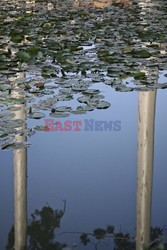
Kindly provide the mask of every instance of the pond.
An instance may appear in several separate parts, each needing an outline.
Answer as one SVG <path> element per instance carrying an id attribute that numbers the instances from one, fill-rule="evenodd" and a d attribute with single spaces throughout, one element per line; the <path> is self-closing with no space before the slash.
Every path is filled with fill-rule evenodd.
<path id="1" fill-rule="evenodd" d="M 164 194 L 167 174 L 166 163 L 166 151 L 167 143 L 166 136 L 167 118 L 165 114 L 167 79 L 167 4 L 164 0 L 112 1 L 30 1 L 4 1 L 0 8 L 0 129 L 1 163 L 0 168 L 1 224 L 0 249 L 40 249 L 45 250 L 64 249 L 143 249 L 153 242 L 162 249 L 166 249 L 167 200 Z"/>

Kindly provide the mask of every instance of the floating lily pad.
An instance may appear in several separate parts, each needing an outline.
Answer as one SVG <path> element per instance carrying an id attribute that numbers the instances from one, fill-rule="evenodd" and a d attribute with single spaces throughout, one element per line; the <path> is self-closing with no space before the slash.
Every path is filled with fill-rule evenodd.
<path id="1" fill-rule="evenodd" d="M 61 107 L 56 107 L 55 110 L 57 112 L 68 112 L 72 110 L 72 108 L 68 106 L 59 106 Z"/>
<path id="2" fill-rule="evenodd" d="M 87 87 L 83 85 L 76 85 L 72 87 L 72 90 L 78 92 L 86 91 L 87 89 Z"/>
<path id="3" fill-rule="evenodd" d="M 19 106 L 14 106 L 7 108 L 11 111 L 17 111 L 21 109 Z"/>
<path id="4" fill-rule="evenodd" d="M 100 91 L 97 89 L 88 89 L 82 92 L 87 95 L 92 95 L 99 94 Z"/>
<path id="5" fill-rule="evenodd" d="M 78 105 L 77 110 L 82 111 L 93 111 L 94 109 L 94 107 L 87 105 L 83 106 L 79 106 Z"/>
<path id="6" fill-rule="evenodd" d="M 45 115 L 43 113 L 39 112 L 32 112 L 34 113 L 29 113 L 28 116 L 29 118 L 34 119 L 40 119 L 45 117 Z"/>
<path id="7" fill-rule="evenodd" d="M 0 139 L 4 138 L 8 136 L 8 132 L 3 130 L 0 130 Z"/>
<path id="8" fill-rule="evenodd" d="M 68 101 L 73 99 L 73 96 L 71 95 L 67 95 L 63 94 L 61 95 L 56 95 L 57 102 L 58 101 Z"/>
<path id="9" fill-rule="evenodd" d="M 77 99 L 79 101 L 77 102 L 84 103 L 88 103 L 90 98 L 87 96 L 82 96 Z"/>
<path id="10" fill-rule="evenodd" d="M 29 62 L 31 59 L 31 55 L 27 52 L 23 51 L 19 51 L 21 52 L 18 52 L 17 57 L 19 61 L 24 62 Z"/>
<path id="11" fill-rule="evenodd" d="M 6 128 L 6 129 L 9 128 L 13 129 L 21 127 L 23 125 L 24 121 L 19 119 L 15 119 L 17 120 L 7 120 L 0 123 L 0 125 Z"/>
<path id="12" fill-rule="evenodd" d="M 49 130 L 49 128 L 47 126 L 39 125 L 34 128 L 36 131 L 43 131 L 48 132 Z"/>
<path id="13" fill-rule="evenodd" d="M 5 113 L 0 113 L 0 119 L 3 118 L 11 118 L 15 117 L 15 114 L 13 113 L 7 112 L 3 112 Z"/>
<path id="14" fill-rule="evenodd" d="M 108 102 L 104 101 L 99 101 L 98 105 L 96 106 L 98 110 L 99 109 L 106 109 L 110 107 L 112 105 Z"/>
<path id="15" fill-rule="evenodd" d="M 130 52 L 128 53 L 131 54 L 133 57 L 138 58 L 148 58 L 152 55 L 151 54 L 148 50 L 133 50 Z"/>
<path id="16" fill-rule="evenodd" d="M 136 79 L 136 80 L 145 78 L 146 76 L 145 72 L 139 72 L 134 74 L 134 79 Z"/>
<path id="17" fill-rule="evenodd" d="M 1 145 L 1 149 L 3 150 L 14 149 L 24 148 L 30 146 L 30 144 L 29 143 L 21 142 L 8 142 L 6 143 Z"/>
<path id="18" fill-rule="evenodd" d="M 67 117 L 71 114 L 63 112 L 52 112 L 51 114 L 50 112 L 50 117 L 57 118 L 62 118 Z"/>
<path id="19" fill-rule="evenodd" d="M 134 88 L 129 87 L 122 85 L 115 87 L 115 90 L 121 92 L 130 92 L 134 90 Z"/>
<path id="20" fill-rule="evenodd" d="M 79 115 L 82 114 L 86 114 L 86 111 L 80 110 L 74 110 L 70 112 L 73 114 Z"/>
<path id="21" fill-rule="evenodd" d="M 67 88 L 63 89 L 60 89 L 59 92 L 65 94 L 70 95 L 72 91 L 71 89 Z"/>
<path id="22" fill-rule="evenodd" d="M 72 86 L 72 84 L 68 83 L 62 85 L 64 86 L 62 87 L 67 88 L 71 88 Z"/>
<path id="23" fill-rule="evenodd" d="M 40 92 L 44 95 L 53 95 L 54 93 L 54 91 L 50 90 L 44 90 Z"/>

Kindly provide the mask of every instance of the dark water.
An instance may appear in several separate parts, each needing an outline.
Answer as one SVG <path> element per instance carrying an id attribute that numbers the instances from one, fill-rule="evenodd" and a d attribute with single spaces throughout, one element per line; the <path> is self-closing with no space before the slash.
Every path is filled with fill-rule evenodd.
<path id="1" fill-rule="evenodd" d="M 137 181 L 137 138 L 138 116 L 138 96 L 143 91 L 157 91 L 155 119 L 153 187 L 151 225 L 163 228 L 167 223 L 167 217 L 166 178 L 167 174 L 166 161 L 166 152 L 167 144 L 166 135 L 167 119 L 165 107 L 167 103 L 166 96 L 166 35 L 160 37 L 162 23 L 163 28 L 167 27 L 165 22 L 166 6 L 162 8 L 163 1 L 149 1 L 147 7 L 140 13 L 147 19 L 143 18 L 141 27 L 145 27 L 145 21 L 156 19 L 154 24 L 149 23 L 152 33 L 144 34 L 144 42 L 138 42 L 134 35 L 134 43 L 128 45 L 131 49 L 140 48 L 140 54 L 142 46 L 148 49 L 146 42 L 154 43 L 152 55 L 145 54 L 134 59 L 127 54 L 123 63 L 120 55 L 109 64 L 124 73 L 108 73 L 108 60 L 113 58 L 105 54 L 106 58 L 97 57 L 99 50 L 110 48 L 111 44 L 106 46 L 108 37 L 104 37 L 104 30 L 100 29 L 94 42 L 86 36 L 86 31 L 77 39 L 77 47 L 83 45 L 83 53 L 75 54 L 76 63 L 73 67 L 66 62 L 59 60 L 58 64 L 64 71 L 66 76 L 61 75 L 63 71 L 58 71 L 55 77 L 46 78 L 41 75 L 41 67 L 51 61 L 52 57 L 42 61 L 38 64 L 27 61 L 27 54 L 22 57 L 10 58 L 10 63 L 26 62 L 30 67 L 22 65 L 24 73 L 19 81 L 14 73 L 5 74 L 3 66 L 3 60 L 8 61 L 9 54 L 5 55 L 7 59 L 3 58 L 5 51 L 1 49 L 2 60 L 1 65 L 1 81 L 7 86 L 7 90 L 1 90 L 0 95 L 1 112 L 6 112 L 6 108 L 23 108 L 24 113 L 28 112 L 30 106 L 44 114 L 46 119 L 50 119 L 49 113 L 53 107 L 51 102 L 49 109 L 43 109 L 40 101 L 46 99 L 46 95 L 41 92 L 35 96 L 22 87 L 25 82 L 32 83 L 44 81 L 53 86 L 55 81 L 58 86 L 53 94 L 48 95 L 51 99 L 70 80 L 75 82 L 81 82 L 91 89 L 99 90 L 105 101 L 112 105 L 106 109 L 96 109 L 97 103 L 93 110 L 84 114 L 73 114 L 71 111 L 70 116 L 62 118 L 51 118 L 62 123 L 68 120 L 72 121 L 78 121 L 82 123 L 80 131 L 39 131 L 26 139 L 31 145 L 25 149 L 27 157 L 24 167 L 27 171 L 27 189 L 25 193 L 27 193 L 27 217 L 29 218 L 36 209 L 40 210 L 45 206 L 54 209 L 63 209 L 64 200 L 66 205 L 65 212 L 60 221 L 60 228 L 56 228 L 55 232 L 56 242 L 67 243 L 67 248 L 60 249 L 96 249 L 96 240 L 92 237 L 92 244 L 85 246 L 80 242 L 80 235 L 85 232 L 91 234 L 95 228 L 105 228 L 109 225 L 113 225 L 116 232 L 128 233 L 134 242 L 136 227 L 136 203 Z M 0 206 L 0 249 L 4 250 L 8 240 L 8 234 L 14 222 L 14 177 L 14 156 L 18 149 L 0 150 L 0 195 L 1 199 Z M 85 123 L 90 123 L 92 119 L 96 122 L 118 122 L 120 126 L 116 129 L 99 131 L 95 128 L 85 130 Z M 26 103 L 19 102 L 5 106 L 9 102 L 8 98 L 8 83 L 14 83 L 13 91 L 23 91 Z M 74 109 L 79 106 L 77 98 L 81 96 L 80 92 L 75 93 L 71 91 L 74 98 L 73 100 L 58 101 L 58 106 L 68 105 Z M 44 118 L 38 120 L 21 117 L 27 128 L 33 130 L 35 126 L 45 125 Z M 98 249 L 114 249 L 113 238 L 106 238 L 97 245 Z M 85 61 L 82 66 L 91 61 L 95 62 L 90 70 L 82 68 L 76 74 L 77 60 L 81 62 Z M 120 28 L 116 41 L 115 51 L 119 50 L 119 44 L 128 50 L 126 43 L 122 45 L 122 41 L 119 35 L 123 36 Z M 112 9 L 97 10 L 98 18 L 109 16 Z M 1 8 L 1 13 L 3 17 L 5 9 L 13 8 L 13 3 L 5 3 Z M 14 135 L 14 140 L 18 140 L 16 134 L 7 129 L 7 140 Z M 65 20 L 61 17 L 63 29 L 67 29 L 69 20 Z M 24 142 L 28 130 L 24 128 L 23 132 L 19 134 Z M 32 22 L 33 31 L 31 35 L 34 36 L 38 25 Z M 48 17 L 48 12 L 44 12 L 46 18 L 45 23 L 53 17 L 53 13 Z M 26 46 L 16 45 L 12 48 L 25 50 Z M 9 71 L 19 69 L 5 63 Z M 62 57 L 67 56 L 69 60 L 68 52 L 64 46 Z M 19 1 L 18 13 L 26 3 Z M 155 55 L 154 47 L 161 52 L 159 57 Z M 49 54 L 51 49 L 47 44 L 42 44 L 43 48 L 47 47 Z M 145 72 L 143 77 L 137 75 L 140 71 Z M 38 14 L 40 3 L 37 3 L 38 8 L 34 9 Z M 135 29 L 135 23 L 133 19 L 131 28 Z M 11 122 L 2 116 L 0 120 Z M 163 23 L 160 17 L 164 10 Z M 135 15 L 136 11 L 134 6 L 134 13 L 124 15 Z M 37 45 L 40 39 L 35 39 L 35 45 Z M 157 38 L 153 37 L 154 27 Z M 1 24 L 1 37 L 4 29 Z M 31 249 L 49 249 L 32 247 Z M 122 11 L 116 6 L 114 10 Z M 2 42 L 0 48 L 4 48 L 4 43 Z M 15 165 L 19 162 L 19 158 L 17 158 Z M 114 81 L 113 85 L 107 82 Z M 91 21 L 87 27 L 91 27 Z M 7 40 L 9 34 L 5 34 Z M 50 33 L 48 40 L 52 38 Z M 20 39 L 14 35 L 14 39 Z M 63 8 L 59 14 L 63 13 Z M 49 65 L 53 66 L 53 61 Z M 56 60 L 60 59 L 57 55 Z M 88 39 L 89 43 L 85 44 Z"/>

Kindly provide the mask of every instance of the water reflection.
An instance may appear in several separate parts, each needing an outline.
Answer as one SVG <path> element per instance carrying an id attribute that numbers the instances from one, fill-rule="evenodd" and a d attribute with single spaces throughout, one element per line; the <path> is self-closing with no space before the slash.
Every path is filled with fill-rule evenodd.
<path id="1" fill-rule="evenodd" d="M 157 91 L 139 92 L 138 109 L 138 169 L 137 202 L 137 220 L 136 227 L 137 231 L 136 236 L 136 250 L 142 250 L 144 245 L 150 245 L 151 213 L 152 187 L 153 165 L 153 160 L 154 156 L 153 152 L 154 146 L 154 124 L 155 114 L 156 92 Z M 26 232 L 27 224 L 26 220 L 27 202 L 27 184 L 26 186 L 27 178 L 26 174 L 27 160 L 27 150 L 24 148 L 14 150 L 15 192 L 15 223 L 14 228 L 15 239 L 14 244 L 16 249 L 20 250 L 26 248 Z M 27 249 L 35 249 L 39 245 L 44 246 L 40 249 L 52 249 L 50 245 L 54 246 L 60 243 L 53 241 L 55 236 L 53 228 L 59 227 L 60 219 L 64 214 L 65 210 L 65 202 L 64 204 L 64 209 L 57 212 L 53 212 L 54 210 L 49 207 L 45 207 L 40 211 L 38 210 L 33 214 L 28 226 L 28 233 L 29 239 Z M 114 238 L 115 249 L 134 249 L 135 239 L 131 239 L 128 234 L 123 234 L 122 232 L 110 233 L 109 237 Z M 19 104 L 20 109 L 15 111 L 16 118 L 25 121 L 25 104 Z M 95 250 L 102 245 L 99 243 L 99 230 L 98 234 L 93 232 L 93 235 L 98 241 L 94 244 Z M 81 238 L 81 242 L 90 242 L 88 239 L 89 234 L 83 235 L 82 233 Z M 25 141 L 26 137 L 16 135 L 15 140 L 21 142 Z M 57 223 L 55 219 L 47 217 L 51 215 L 56 215 L 59 219 Z M 104 239 L 109 236 L 103 231 L 104 235 L 100 237 Z M 18 91 L 13 93 L 14 97 L 19 96 Z M 51 238 L 45 237 L 48 233 Z M 51 221 L 56 222 L 56 224 L 52 224 Z M 14 108 L 18 108 L 17 104 Z M 23 127 L 25 130 L 25 122 Z"/>
<path id="2" fill-rule="evenodd" d="M 120 231 L 117 231 L 113 225 L 109 225 L 105 228 L 96 228 L 91 232 L 63 232 L 59 233 L 56 229 L 59 229 L 61 225 L 61 220 L 65 214 L 66 208 L 66 201 L 64 201 L 64 208 L 59 210 L 58 209 L 54 209 L 48 205 L 44 206 L 40 210 L 36 209 L 31 215 L 31 217 L 28 222 L 27 231 L 27 236 L 28 240 L 27 247 L 20 249 L 35 250 L 71 250 L 75 248 L 78 249 L 84 248 L 97 250 L 102 249 L 127 250 L 142 249 L 144 247 L 140 248 L 136 247 L 135 237 L 130 236 L 128 232 L 124 233 Z M 151 228 L 151 232 L 150 236 L 153 243 L 149 246 L 144 249 L 146 250 L 165 250 L 167 246 L 159 240 L 162 234 L 162 229 L 158 227 L 154 227 L 156 228 Z M 13 226 L 9 233 L 8 238 L 8 242 L 5 250 L 13 250 L 13 248 L 16 235 L 14 231 L 15 231 Z M 69 234 L 72 238 L 75 235 L 79 236 L 77 242 L 69 246 L 69 244 L 63 243 L 61 237 L 61 236 L 65 234 Z M 14 247 L 15 250 L 20 248 Z"/>
<path id="3" fill-rule="evenodd" d="M 156 90 L 152 91 L 144 92 L 139 92 L 138 107 L 138 160 L 137 165 L 138 169 L 137 176 L 137 193 L 136 216 L 136 249 L 141 250 L 150 244 L 151 221 L 152 201 L 152 192 L 153 172 L 154 150 L 154 128 L 155 118 L 156 96 Z M 143 27 L 144 32 L 148 32 L 150 27 L 149 26 L 150 22 L 148 16 L 151 11 L 154 4 L 150 1 L 142 2 L 144 1 L 139 1 L 138 4 L 141 9 L 140 13 L 141 19 L 141 24 Z M 152 81 L 156 85 L 158 82 L 159 69 L 157 64 L 157 70 L 155 66 L 154 74 L 152 71 L 147 65 L 144 69 L 149 77 L 154 76 Z M 147 42 L 143 42 L 143 47 L 147 47 Z M 151 57 L 148 61 L 152 61 Z M 160 50 L 162 51 L 162 47 Z"/>
<path id="4" fill-rule="evenodd" d="M 151 217 L 152 193 L 153 164 L 154 154 L 154 129 L 155 113 L 156 91 L 151 91 L 147 92 L 139 92 L 138 109 L 138 160 L 137 195 L 137 222 L 136 245 L 136 249 L 139 250 L 143 248 L 143 245 L 149 245 L 150 239 Z"/>
<path id="5" fill-rule="evenodd" d="M 153 159 L 154 137 L 154 125 L 155 107 L 156 91 L 150 92 L 141 92 L 139 95 L 138 131 L 138 175 L 137 198 L 137 232 L 136 236 L 137 244 L 136 249 L 141 250 L 144 244 L 149 245 L 150 239 L 151 217 L 152 180 L 153 170 Z M 15 249 L 21 249 L 26 248 L 27 208 L 27 181 L 26 177 L 27 167 L 27 150 L 24 148 L 19 148 L 14 150 L 14 175 L 15 181 L 15 218 Z M 51 222 L 49 218 L 55 219 L 49 216 L 54 214 L 52 207 L 44 207 L 44 208 L 35 212 L 32 217 L 28 230 L 30 249 L 35 249 L 40 245 L 44 250 L 49 249 L 55 249 L 57 243 L 53 242 L 53 232 L 54 224 L 51 229 L 47 223 Z M 153 80 L 152 82 L 156 83 L 159 71 L 154 64 L 154 70 L 150 69 L 146 64 L 144 68 L 142 64 L 139 68 L 146 72 L 148 76 L 152 76 Z M 18 111 L 14 111 L 16 118 L 24 121 L 22 129 L 25 129 L 25 104 L 19 104 L 14 107 L 19 109 Z M 143 7 L 139 15 L 143 15 L 141 23 L 143 25 L 147 24 L 146 16 L 149 11 L 150 1 L 147 1 L 145 7 L 147 11 L 145 13 Z M 92 4 L 96 7 L 102 8 L 110 5 L 111 1 L 100 1 L 102 2 L 93 1 Z M 122 244 L 118 243 L 117 238 L 115 238 L 117 246 L 114 249 L 125 249 L 125 243 L 127 244 L 127 249 L 130 249 L 130 243 L 125 242 L 125 238 Z M 26 142 L 26 137 L 21 135 L 15 135 L 15 142 Z M 37 2 L 33 1 L 26 1 L 26 8 L 35 8 Z M 54 8 L 52 3 L 43 4 L 49 10 Z M 82 1 L 73 1 L 76 6 L 82 5 Z M 13 97 L 17 98 L 18 92 L 13 92 Z M 89 241 L 84 234 L 83 241 Z M 166 53 L 163 47 L 160 53 Z M 152 61 L 147 59 L 148 66 Z M 146 47 L 146 43 L 143 42 L 142 47 Z M 120 233 L 120 237 L 125 236 Z M 98 247 L 98 244 L 93 247 Z M 60 217 L 59 222 L 60 224 Z M 99 231 L 98 236 L 99 238 Z M 134 250 L 134 243 L 133 248 Z"/>
<path id="6" fill-rule="evenodd" d="M 112 5 L 117 5 L 117 4 L 121 6 L 127 6 L 127 7 L 131 6 L 132 2 L 128 0 L 106 0 L 94 1 L 96 0 L 88 1 L 78 0 L 74 0 L 74 7 L 85 6 L 92 6 L 96 8 L 104 8 L 108 7 Z"/>
<path id="7" fill-rule="evenodd" d="M 26 240 L 27 218 L 27 148 L 25 147 L 21 147 L 13 150 L 14 166 L 14 222 L 14 227 L 15 237 L 14 248 L 18 250 L 23 250 L 26 246 Z M 14 105 L 14 109 L 15 119 L 19 119 L 23 122 L 22 126 L 18 129 L 24 131 L 26 128 L 26 108 L 25 104 L 16 104 L 18 105 Z M 12 97 L 17 98 L 23 98 L 23 93 L 19 88 L 19 87 L 16 83 L 12 92 Z M 18 136 L 16 133 L 15 138 L 15 143 L 25 143 L 26 141 L 26 136 L 18 134 Z M 25 76 L 25 72 L 21 72 L 18 76 L 19 79 L 23 79 L 24 81 Z"/>
<path id="8" fill-rule="evenodd" d="M 40 210 L 36 209 L 31 215 L 31 217 L 28 222 L 28 226 L 27 226 L 27 222 L 22 220 L 22 218 L 16 218 L 21 222 L 23 230 L 24 231 L 19 233 L 17 232 L 18 226 L 17 228 L 17 223 L 15 223 L 14 227 L 12 227 L 8 236 L 8 242 L 6 248 L 7 250 L 11 250 L 14 247 L 15 250 L 21 250 L 25 249 L 32 250 L 54 250 L 63 249 L 66 245 L 57 241 L 55 235 L 55 229 L 60 227 L 60 222 L 65 212 L 66 208 L 66 201 L 64 201 L 64 209 L 60 210 L 55 209 L 55 210 L 48 205 L 41 208 L 43 209 Z M 27 227 L 27 234 L 28 238 L 27 247 L 25 244 L 26 240 L 25 229 Z M 19 204 L 18 200 L 15 200 L 15 204 L 16 202 Z M 22 196 L 24 196 L 23 193 Z M 18 204 L 17 207 L 18 209 Z"/>
<path id="9" fill-rule="evenodd" d="M 49 11 L 54 9 L 57 4 L 57 1 L 53 2 L 48 1 L 44 1 L 40 2 L 42 1 L 30 0 L 26 0 L 25 5 L 26 3 L 26 13 L 31 13 L 36 10 L 36 6 L 38 9 L 38 7 L 42 8 L 41 7 Z"/>

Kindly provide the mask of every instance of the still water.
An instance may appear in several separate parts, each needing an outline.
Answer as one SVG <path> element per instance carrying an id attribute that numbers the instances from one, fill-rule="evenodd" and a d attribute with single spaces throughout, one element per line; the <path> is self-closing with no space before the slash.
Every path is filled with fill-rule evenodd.
<path id="1" fill-rule="evenodd" d="M 27 207 L 29 216 L 36 209 L 40 209 L 47 203 L 54 208 L 62 208 L 64 198 L 67 202 L 67 206 L 65 214 L 62 219 L 60 228 L 57 232 L 91 232 L 94 228 L 103 227 L 110 224 L 115 226 L 117 230 L 134 234 L 135 229 L 136 207 L 137 139 L 137 103 L 138 93 L 118 93 L 110 89 L 107 94 L 107 98 L 112 104 L 112 108 L 105 111 L 93 112 L 85 117 L 86 119 L 103 120 L 121 120 L 121 131 L 112 131 L 108 132 L 104 131 L 48 132 L 40 132 L 29 139 L 33 146 L 27 149 L 27 194 L 28 198 Z M 164 107 L 166 102 L 166 91 L 158 90 L 157 97 L 155 127 L 155 157 L 153 187 L 152 225 L 163 227 L 167 220 L 167 201 L 165 193 L 167 169 L 166 168 L 166 151 L 167 143 L 165 134 L 166 134 L 167 119 L 165 115 Z M 7 236 L 14 219 L 13 178 L 13 151 L 1 152 L 1 182 L 0 195 L 2 201 L 0 205 L 1 209 L 1 249 L 3 249 L 7 241 Z M 61 242 L 66 242 L 70 245 L 79 241 L 78 235 L 72 234 L 65 234 L 57 237 Z M 83 117 L 76 115 L 74 119 L 83 121 Z M 102 249 L 107 249 L 107 246 L 102 245 Z"/>
<path id="2" fill-rule="evenodd" d="M 26 221 L 28 221 L 28 228 L 27 249 L 40 249 L 44 250 L 65 249 L 114 249 L 114 243 L 117 249 L 135 249 L 134 245 L 122 246 L 113 241 L 114 233 L 105 232 L 105 236 L 98 238 L 99 233 L 92 232 L 96 229 L 105 229 L 110 225 L 114 226 L 115 238 L 118 233 L 129 234 L 131 241 L 135 243 L 136 225 L 137 176 L 138 156 L 138 128 L 142 119 L 146 125 L 152 118 L 150 110 L 143 104 L 142 113 L 150 114 L 149 119 L 141 118 L 138 109 L 139 105 L 139 95 L 157 92 L 155 108 L 155 118 L 153 179 L 147 181 L 152 183 L 152 200 L 151 211 L 144 219 L 144 224 L 151 215 L 151 226 L 162 229 L 167 223 L 167 198 L 165 194 L 167 173 L 166 162 L 166 153 L 167 143 L 166 136 L 167 118 L 165 108 L 167 104 L 166 93 L 166 36 L 161 29 L 167 27 L 165 21 L 160 21 L 161 14 L 167 15 L 167 8 L 162 6 L 163 1 L 148 1 L 144 8 L 143 1 L 139 1 L 140 13 L 142 17 L 140 31 L 144 28 L 145 32 L 139 34 L 141 41 L 137 40 L 134 17 L 139 15 L 135 4 L 131 12 L 119 6 L 101 6 L 100 9 L 88 8 L 91 20 L 82 16 L 84 8 L 75 11 L 77 0 L 66 16 L 64 12 L 64 3 L 59 7 L 58 12 L 63 31 L 60 26 L 54 26 L 52 22 L 56 16 L 53 11 L 54 1 L 47 3 L 48 10 L 41 14 L 39 2 L 31 1 L 20 1 L 10 4 L 6 2 L 1 7 L 2 20 L 1 27 L 1 60 L 1 82 L 4 82 L 5 90 L 0 83 L 0 97 L 2 137 L 2 149 L 0 153 L 0 195 L 1 199 L 0 208 L 0 249 L 14 249 L 12 244 L 7 248 L 8 236 L 13 224 L 15 225 L 15 250 L 21 250 L 19 241 L 25 243 Z M 53 119 L 63 125 L 65 121 L 80 122 L 80 131 L 43 131 L 46 124 L 45 119 Z M 97 14 L 97 20 L 108 25 L 110 13 L 115 13 L 117 17 L 124 12 L 120 25 L 112 27 L 115 37 L 110 40 L 108 27 L 104 29 L 96 23 L 97 34 L 92 25 Z M 31 17 L 33 12 L 34 18 L 40 19 L 40 24 L 34 22 L 30 24 L 31 28 L 24 38 L 29 36 L 29 42 L 23 40 L 21 33 L 12 31 L 12 24 L 24 31 L 22 21 Z M 42 212 L 33 213 L 37 209 L 42 211 L 43 207 L 51 209 L 47 211 L 57 210 L 57 217 L 42 217 Z M 66 38 L 65 30 L 77 23 L 81 16 L 81 23 L 85 23 L 88 27 L 82 33 L 80 24 L 70 31 Z M 13 111 L 15 118 L 22 120 L 20 132 L 17 121 L 16 126 L 12 128 L 13 117 L 9 118 L 6 112 Z M 81 96 L 85 98 L 87 106 L 81 112 L 78 108 L 78 100 Z M 120 124 L 116 129 L 104 129 L 103 124 L 116 121 Z M 102 129 L 87 127 L 92 122 L 103 122 Z M 90 239 L 85 246 L 79 237 L 85 232 Z M 55 45 L 51 36 L 53 29 L 60 39 Z M 65 105 L 69 107 L 58 114 L 55 109 Z M 146 190 L 144 195 L 150 199 L 151 193 L 146 182 Z M 129 34 L 123 31 L 124 26 L 127 22 L 130 28 Z M 5 6 L 10 14 L 10 18 L 4 19 Z M 55 235 L 49 236 L 49 221 Z M 147 209 L 149 206 L 146 201 L 141 209 Z M 38 228 L 39 218 L 43 218 L 43 223 Z M 10 32 L 5 31 L 4 25 L 9 25 Z M 130 44 L 128 36 L 134 37 L 134 41 Z M 146 140 L 153 125 L 151 123 L 147 133 Z M 148 24 L 152 28 L 153 32 L 145 28 Z M 54 245 L 50 244 L 55 240 L 61 244 Z M 17 17 L 17 24 L 10 20 Z M 60 40 L 64 47 L 58 48 Z M 114 52 L 107 54 L 111 47 Z M 31 61 L 31 55 L 37 62 Z M 57 224 L 53 226 L 55 220 L 59 220 Z M 12 140 L 21 144 L 13 144 Z M 148 15 L 153 22 L 148 21 Z M 13 9 L 16 4 L 17 12 Z M 126 52 L 122 59 L 122 52 Z M 72 31 L 76 34 L 75 40 Z M 52 32 L 47 31 L 52 27 Z M 40 37 L 36 38 L 36 32 Z M 152 150 L 148 148 L 148 154 Z M 41 35 L 42 26 L 44 30 Z M 56 108 L 54 102 L 56 97 Z M 43 42 L 39 44 L 41 38 Z M 28 16 L 24 13 L 25 9 Z M 28 145 L 23 144 L 27 141 Z M 141 250 L 140 246 L 136 248 Z"/>

